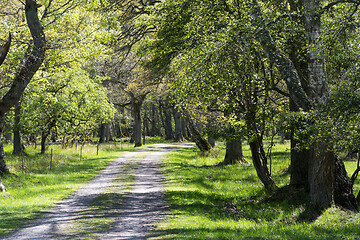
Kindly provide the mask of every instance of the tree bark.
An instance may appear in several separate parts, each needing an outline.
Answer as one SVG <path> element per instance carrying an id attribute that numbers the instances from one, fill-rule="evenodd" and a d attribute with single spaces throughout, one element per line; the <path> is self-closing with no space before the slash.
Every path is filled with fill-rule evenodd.
<path id="1" fill-rule="evenodd" d="M 303 0 L 304 13 L 305 19 L 305 34 L 307 41 L 307 54 L 309 90 L 308 95 L 311 106 L 316 107 L 317 104 L 326 102 L 328 95 L 328 83 L 326 77 L 324 60 L 321 51 L 320 43 L 321 20 L 320 9 L 321 9 L 319 0 Z M 318 143 L 312 150 L 313 152 L 312 157 L 309 162 L 309 174 L 310 196 L 310 205 L 320 209 L 324 209 L 330 206 L 334 203 L 334 179 L 335 159 L 332 153 L 327 148 L 326 144 Z"/>
<path id="2" fill-rule="evenodd" d="M 292 137 L 291 140 L 291 154 L 290 175 L 290 185 L 293 185 L 299 188 L 309 189 L 309 185 L 308 170 L 309 170 L 308 163 L 311 156 L 311 151 L 307 149 L 297 149 L 298 145 L 298 141 L 296 140 Z"/>
<path id="3" fill-rule="evenodd" d="M 10 173 L 10 172 L 7 166 L 5 156 L 5 151 L 4 151 L 2 142 L 0 139 L 0 176 L 6 174 Z M 2 134 L 4 126 L 1 120 L 0 123 L 0 136 L 2 136 Z"/>
<path id="4" fill-rule="evenodd" d="M 99 136 L 99 143 L 105 143 L 106 141 L 106 123 L 102 123 L 101 125 L 100 123 Z"/>
<path id="5" fill-rule="evenodd" d="M 260 137 L 256 137 L 251 140 L 249 144 L 252 155 L 253 163 L 259 178 L 264 185 L 265 188 L 270 191 L 277 189 L 277 187 L 274 181 L 270 175 L 269 170 L 267 166 L 267 158 L 264 150 L 263 147 L 262 139 Z"/>
<path id="6" fill-rule="evenodd" d="M 186 122 L 184 118 L 185 117 L 181 117 L 181 130 L 183 138 L 188 139 L 187 135 Z"/>
<path id="7" fill-rule="evenodd" d="M 236 139 L 227 140 L 226 143 L 226 152 L 224 160 L 219 164 L 222 165 L 232 165 L 240 163 L 242 163 L 244 159 L 242 148 L 242 142 L 241 138 L 234 138 Z"/>
<path id="8" fill-rule="evenodd" d="M 33 44 L 26 53 L 23 60 L 21 61 L 22 67 L 16 75 L 12 84 L 10 88 L 1 100 L 0 103 L 0 122 L 2 123 L 4 115 L 19 101 L 25 89 L 32 78 L 41 65 L 44 59 L 45 53 L 46 41 L 44 32 L 41 24 L 38 17 L 38 13 L 37 9 L 39 5 L 37 4 L 35 0 L 25 0 L 25 15 L 28 27 L 30 31 L 33 40 Z M 0 175 L 9 171 L 6 165 L 5 156 L 3 148 L 0 141 Z M 2 134 L 3 127 L 1 127 L 0 133 Z"/>
<path id="9" fill-rule="evenodd" d="M 111 123 L 107 123 L 105 129 L 105 134 L 106 140 L 107 142 L 111 142 L 113 141 L 112 132 L 112 128 Z"/>
<path id="10" fill-rule="evenodd" d="M 159 110 L 160 116 L 162 120 L 162 122 L 165 132 L 165 140 L 169 140 L 174 139 L 174 135 L 173 131 L 171 118 L 169 113 L 164 103 L 160 99 L 159 104 Z"/>
<path id="11" fill-rule="evenodd" d="M 174 141 L 177 142 L 183 141 L 182 131 L 181 130 L 181 114 L 178 109 L 179 108 L 173 108 L 173 114 L 175 126 L 175 134 Z"/>
<path id="12" fill-rule="evenodd" d="M 344 165 L 343 161 L 340 159 L 335 155 L 332 156 L 335 160 L 334 182 L 334 198 L 335 204 L 346 208 L 347 209 L 354 211 L 358 211 L 358 204 L 353 192 L 353 183 L 350 178 L 349 178 Z"/>
<path id="13" fill-rule="evenodd" d="M 20 130 L 21 109 L 21 107 L 20 102 L 18 102 L 15 106 L 14 114 L 15 112 L 14 121 L 14 132 L 13 151 L 12 155 L 24 155 L 25 153 L 24 145 L 22 144 L 22 140 Z"/>
<path id="14" fill-rule="evenodd" d="M 141 108 L 146 96 L 147 95 L 144 95 L 137 98 L 132 98 L 131 104 L 132 108 L 133 115 L 134 121 L 133 131 L 133 135 L 135 146 L 135 147 L 139 147 L 142 146 L 142 127 L 141 112 Z"/>
<path id="15" fill-rule="evenodd" d="M 9 36 L 7 42 L 2 46 L 0 46 L 0 65 L 4 62 L 7 55 L 9 51 L 12 39 L 11 33 L 9 33 Z"/>
<path id="16" fill-rule="evenodd" d="M 49 134 L 47 133 L 49 132 L 42 132 L 41 137 L 41 154 L 45 154 L 46 150 L 46 141 Z"/>
<path id="17" fill-rule="evenodd" d="M 194 141 L 196 145 L 200 150 L 202 152 L 206 152 L 211 150 L 211 146 L 208 142 L 201 134 L 197 129 L 194 123 L 190 114 L 187 110 L 184 110 L 184 117 L 187 124 L 188 130 L 189 130 L 192 141 Z"/>

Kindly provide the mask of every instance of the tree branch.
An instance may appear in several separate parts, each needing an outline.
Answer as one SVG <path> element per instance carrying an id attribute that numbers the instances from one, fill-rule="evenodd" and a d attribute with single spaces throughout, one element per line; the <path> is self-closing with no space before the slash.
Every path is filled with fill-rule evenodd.
<path id="1" fill-rule="evenodd" d="M 360 1 L 358 0 L 338 0 L 333 2 L 332 2 L 327 5 L 321 9 L 321 13 L 320 11 L 321 14 L 330 9 L 336 5 L 342 3 L 351 3 L 359 5 L 360 3 Z"/>
<path id="2" fill-rule="evenodd" d="M 25 10 L 25 14 L 29 30 L 33 39 L 33 46 L 31 51 L 27 51 L 22 61 L 23 65 L 17 75 L 15 76 L 14 81 L 10 89 L 0 101 L 0 118 L 2 118 L 6 112 L 19 101 L 26 87 L 36 72 L 40 67 L 44 59 L 45 55 L 46 40 L 42 25 L 41 24 L 38 17 L 38 5 L 35 0 L 26 0 Z M 29 45 L 29 49 L 31 48 Z"/>

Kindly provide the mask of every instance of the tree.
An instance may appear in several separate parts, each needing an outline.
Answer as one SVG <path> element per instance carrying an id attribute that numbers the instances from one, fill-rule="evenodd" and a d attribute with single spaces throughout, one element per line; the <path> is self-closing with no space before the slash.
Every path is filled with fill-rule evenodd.
<path id="1" fill-rule="evenodd" d="M 39 6 L 35 0 L 25 0 L 25 15 L 28 27 L 30 31 L 33 41 L 33 45 L 30 45 L 22 61 L 22 66 L 15 76 L 10 88 L 2 98 L 0 101 L 0 120 L 1 124 L 0 129 L 0 134 L 3 129 L 2 121 L 5 114 L 20 100 L 21 96 L 29 82 L 40 67 L 44 59 L 45 55 L 46 40 L 44 31 L 38 17 L 38 8 Z M 9 171 L 6 165 L 5 156 L 2 144 L 0 142 L 0 174 L 8 173 Z"/>
<path id="2" fill-rule="evenodd" d="M 222 114 L 224 119 L 231 119 L 243 123 L 235 127 L 235 136 L 226 136 L 227 140 L 242 139 L 244 134 L 251 145 L 254 163 L 258 173 L 259 177 L 267 188 L 271 189 L 276 186 L 270 175 L 267 166 L 267 157 L 263 149 L 262 140 L 265 130 L 265 122 L 271 111 L 264 109 L 261 105 L 269 105 L 270 100 L 269 96 L 270 84 L 269 64 L 264 61 L 258 46 L 252 37 L 251 28 L 247 27 L 248 19 L 241 10 L 235 13 L 228 11 L 227 6 L 223 1 L 203 1 L 201 5 L 191 1 L 164 1 L 154 10 L 154 14 L 159 21 L 154 25 L 159 27 L 155 38 L 145 41 L 143 49 L 152 56 L 147 66 L 160 70 L 170 70 L 173 81 L 173 89 L 178 98 L 178 102 L 186 106 L 193 105 L 200 108 L 215 106 Z M 233 128 L 227 125 L 227 129 Z"/>
<path id="3" fill-rule="evenodd" d="M 63 144 L 89 141 L 92 137 L 93 132 L 100 123 L 106 122 L 112 119 L 114 115 L 114 107 L 109 102 L 105 90 L 101 85 L 101 79 L 95 75 L 90 74 L 87 70 L 74 68 L 65 70 L 65 72 L 61 71 L 46 78 L 31 83 L 23 98 L 23 110 L 22 127 L 24 132 L 28 134 L 36 134 L 40 133 L 42 138 L 41 143 L 41 152 L 45 154 L 45 144 L 49 135 L 54 132 L 60 141 L 61 139 Z"/>
<path id="4" fill-rule="evenodd" d="M 306 112 L 316 108 L 327 101 L 328 93 L 328 83 L 325 71 L 324 56 L 321 50 L 320 31 L 321 33 L 321 13 L 330 7 L 343 1 L 331 3 L 327 6 L 321 9 L 320 1 L 303 1 L 304 30 L 306 38 L 308 73 L 308 91 L 304 90 L 297 70 L 292 61 L 287 58 L 278 48 L 275 44 L 270 33 L 266 27 L 265 21 L 259 3 L 255 0 L 251 1 L 246 1 L 246 4 L 252 17 L 253 26 L 258 30 L 257 38 L 271 62 L 275 65 L 285 81 L 291 98 L 297 108 L 301 109 Z M 311 153 L 309 161 L 309 168 L 308 172 L 309 176 L 310 196 L 310 205 L 316 208 L 321 209 L 329 207 L 334 201 L 334 186 L 342 186 L 341 182 L 334 185 L 335 175 L 346 173 L 346 171 L 340 171 L 339 168 L 335 168 L 335 163 L 336 157 L 332 151 L 330 146 L 323 142 L 318 142 L 315 147 L 311 149 Z M 353 196 L 352 191 L 344 193 L 341 192 L 350 188 L 344 187 L 335 192 L 347 195 L 349 201 Z M 342 177 L 336 177 L 336 179 L 346 179 L 347 175 Z M 346 181 L 342 184 L 347 185 Z M 356 206 L 355 202 L 352 206 Z"/>
<path id="5" fill-rule="evenodd" d="M 0 67 L 3 62 L 4 62 L 9 50 L 11 43 L 11 34 L 9 34 L 9 37 L 7 41 L 4 45 L 0 46 Z M 6 189 L 4 185 L 2 184 L 1 179 L 0 177 L 0 191 L 6 191 Z"/>

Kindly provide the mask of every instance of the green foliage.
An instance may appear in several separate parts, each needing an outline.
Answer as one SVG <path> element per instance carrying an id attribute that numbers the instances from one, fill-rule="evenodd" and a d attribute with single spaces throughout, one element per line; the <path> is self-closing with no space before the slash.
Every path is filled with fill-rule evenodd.
<path id="1" fill-rule="evenodd" d="M 24 133 L 31 134 L 54 131 L 55 135 L 64 139 L 65 137 L 80 141 L 86 141 L 90 139 L 95 128 L 101 123 L 106 122 L 112 119 L 114 115 L 114 109 L 108 100 L 104 88 L 99 84 L 101 83 L 99 78 L 90 74 L 85 70 L 72 68 L 65 72 L 61 71 L 46 78 L 42 78 L 30 84 L 22 100 L 22 128 Z"/>

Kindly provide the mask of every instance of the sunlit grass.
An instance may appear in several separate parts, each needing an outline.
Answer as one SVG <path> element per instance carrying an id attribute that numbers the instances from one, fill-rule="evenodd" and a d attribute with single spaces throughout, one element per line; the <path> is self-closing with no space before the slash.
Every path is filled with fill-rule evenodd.
<path id="1" fill-rule="evenodd" d="M 27 156 L 11 157 L 11 146 L 5 146 L 8 167 L 13 174 L 3 177 L 2 182 L 7 188 L 7 192 L 0 193 L 0 236 L 19 228 L 44 212 L 60 200 L 70 195 L 70 194 L 92 178 L 111 161 L 121 155 L 121 151 L 135 150 L 132 145 L 122 146 L 119 144 L 110 143 L 101 145 L 90 145 L 80 146 L 64 149 L 57 145 L 51 145 L 44 155 L 39 154 L 40 149 L 29 146 L 26 150 Z"/>
<path id="2" fill-rule="evenodd" d="M 214 166 L 223 159 L 224 153 L 224 146 L 219 145 L 220 150 L 207 156 L 201 156 L 196 148 L 182 149 L 169 154 L 163 162 L 163 169 L 166 175 L 166 196 L 170 205 L 170 214 L 167 220 L 157 225 L 158 239 L 359 239 L 360 229 L 360 214 L 344 211 L 334 207 L 329 209 L 313 222 L 305 221 L 303 215 L 306 208 L 306 195 L 291 193 L 284 199 L 270 200 L 269 195 L 265 191 L 252 165 Z M 290 159 L 289 143 L 276 145 L 272 152 L 272 177 L 280 187 L 289 184 L 289 175 L 287 171 Z M 244 145 L 244 154 L 248 161 L 251 162 L 249 147 Z M 354 169 L 356 163 L 352 162 L 346 163 L 348 169 Z M 355 188 L 359 188 L 358 183 Z"/>

